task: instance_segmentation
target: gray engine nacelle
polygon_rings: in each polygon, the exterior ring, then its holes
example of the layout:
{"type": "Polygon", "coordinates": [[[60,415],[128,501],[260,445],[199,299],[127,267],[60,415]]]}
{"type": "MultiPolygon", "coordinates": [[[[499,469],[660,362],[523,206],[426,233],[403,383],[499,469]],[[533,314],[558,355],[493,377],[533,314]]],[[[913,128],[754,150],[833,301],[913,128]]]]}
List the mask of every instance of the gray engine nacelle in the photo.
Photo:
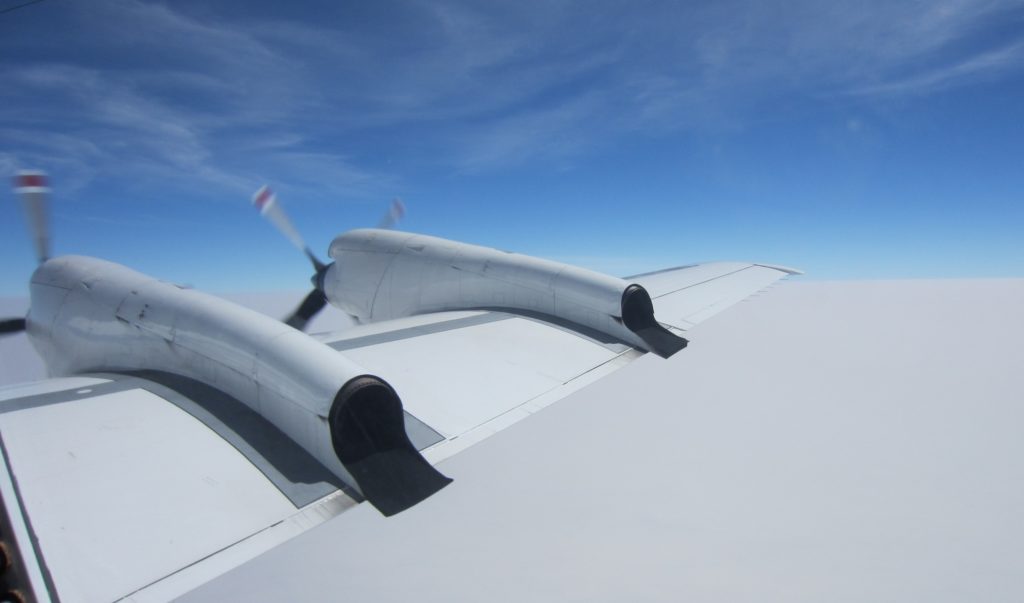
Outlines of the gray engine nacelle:
{"type": "Polygon", "coordinates": [[[322,287],[329,301],[365,323],[439,311],[489,309],[523,314],[575,326],[581,331],[592,330],[628,344],[668,357],[686,346],[686,340],[665,329],[655,320],[652,299],[643,287],[621,279],[566,264],[430,236],[378,229],[361,229],[347,232],[332,241],[329,253],[334,262],[323,275],[322,287]]]}
{"type": "Polygon", "coordinates": [[[26,323],[29,337],[55,376],[94,372],[159,371],[187,377],[227,393],[267,419],[341,479],[362,494],[385,515],[395,514],[432,494],[450,481],[430,466],[409,441],[405,431],[403,406],[396,392],[387,383],[320,342],[280,322],[217,297],[162,282],[114,263],[87,257],[67,256],[48,260],[37,269],[31,280],[31,309],[26,323]]]}

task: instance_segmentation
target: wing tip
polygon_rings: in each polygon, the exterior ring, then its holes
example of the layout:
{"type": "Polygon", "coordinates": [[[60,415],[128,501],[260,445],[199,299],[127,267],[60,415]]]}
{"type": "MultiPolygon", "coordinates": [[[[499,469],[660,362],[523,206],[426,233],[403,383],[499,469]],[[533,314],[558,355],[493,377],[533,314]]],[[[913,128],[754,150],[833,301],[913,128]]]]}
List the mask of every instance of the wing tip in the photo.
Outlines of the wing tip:
{"type": "Polygon", "coordinates": [[[797,269],[785,266],[772,264],[761,263],[757,263],[753,265],[767,268],[776,270],[787,273],[789,275],[801,275],[805,274],[804,271],[797,269]]]}

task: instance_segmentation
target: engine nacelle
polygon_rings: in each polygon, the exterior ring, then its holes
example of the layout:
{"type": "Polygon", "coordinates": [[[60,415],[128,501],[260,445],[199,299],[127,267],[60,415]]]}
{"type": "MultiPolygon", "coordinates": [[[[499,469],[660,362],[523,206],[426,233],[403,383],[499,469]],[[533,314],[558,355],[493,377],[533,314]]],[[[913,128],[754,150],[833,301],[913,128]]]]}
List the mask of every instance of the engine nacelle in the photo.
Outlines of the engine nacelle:
{"type": "Polygon", "coordinates": [[[267,419],[345,482],[359,491],[385,515],[397,513],[430,495],[451,481],[432,468],[411,444],[406,434],[401,401],[390,385],[311,337],[271,318],[219,298],[154,279],[116,264],[88,257],[67,256],[48,260],[37,269],[31,280],[31,308],[26,322],[29,337],[55,376],[104,371],[158,370],[191,378],[229,394],[267,419]]]}
{"type": "Polygon", "coordinates": [[[671,333],[655,321],[651,297],[641,286],[621,279],[566,264],[430,236],[375,229],[361,229],[347,232],[332,241],[329,253],[334,262],[323,275],[322,289],[332,303],[365,323],[437,311],[487,309],[507,311],[573,325],[583,331],[592,331],[667,357],[686,346],[686,340],[671,333]]]}

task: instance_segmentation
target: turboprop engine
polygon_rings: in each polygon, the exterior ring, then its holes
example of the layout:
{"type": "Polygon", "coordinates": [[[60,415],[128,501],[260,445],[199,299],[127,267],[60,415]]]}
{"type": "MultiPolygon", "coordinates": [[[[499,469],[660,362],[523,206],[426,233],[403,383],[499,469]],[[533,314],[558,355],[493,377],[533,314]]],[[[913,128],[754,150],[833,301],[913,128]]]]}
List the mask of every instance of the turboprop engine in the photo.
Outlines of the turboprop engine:
{"type": "Polygon", "coordinates": [[[361,322],[371,322],[437,311],[470,310],[495,310],[530,316],[644,349],[667,358],[685,347],[688,342],[657,323],[651,297],[641,285],[562,263],[434,237],[388,230],[405,214],[405,207],[397,197],[377,229],[359,229],[346,232],[333,240],[328,252],[334,262],[327,266],[317,258],[294,227],[271,190],[265,185],[254,194],[253,203],[267,220],[310,260],[314,268],[313,289],[285,322],[301,331],[327,303],[339,307],[361,322]]]}
{"type": "Polygon", "coordinates": [[[188,377],[227,393],[259,413],[385,514],[392,515],[417,503],[451,482],[425,461],[406,435],[402,403],[392,386],[321,343],[283,323],[216,297],[151,278],[117,264],[89,257],[63,256],[43,262],[31,279],[31,308],[26,320],[28,336],[55,376],[103,371],[120,372],[155,370],[188,377]]]}
{"type": "Polygon", "coordinates": [[[314,270],[313,289],[285,322],[301,330],[329,302],[364,323],[439,311],[470,310],[496,310],[534,317],[656,353],[667,358],[685,347],[688,341],[657,323],[651,297],[641,285],[562,263],[434,237],[389,230],[405,213],[405,206],[396,198],[378,228],[351,230],[334,239],[328,251],[334,262],[328,265],[320,261],[297,232],[271,190],[264,185],[253,197],[253,203],[269,222],[311,260],[314,270]]]}
{"type": "Polygon", "coordinates": [[[359,229],[345,233],[333,240],[328,254],[335,262],[320,272],[318,285],[329,302],[365,323],[445,310],[499,310],[531,316],[603,336],[668,357],[686,346],[687,341],[661,326],[655,319],[652,298],[642,286],[624,280],[562,263],[434,237],[380,229],[359,229]]]}

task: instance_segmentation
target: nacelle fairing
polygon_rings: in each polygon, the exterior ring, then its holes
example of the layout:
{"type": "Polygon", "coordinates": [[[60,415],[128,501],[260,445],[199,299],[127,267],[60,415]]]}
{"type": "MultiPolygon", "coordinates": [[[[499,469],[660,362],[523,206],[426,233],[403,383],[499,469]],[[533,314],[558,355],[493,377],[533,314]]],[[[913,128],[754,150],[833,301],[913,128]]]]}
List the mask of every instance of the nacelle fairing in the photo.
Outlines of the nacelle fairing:
{"type": "Polygon", "coordinates": [[[363,322],[370,322],[440,311],[480,309],[493,309],[533,316],[590,330],[666,357],[685,347],[686,341],[660,326],[654,318],[652,299],[642,287],[621,279],[562,263],[434,237],[380,229],[361,229],[347,232],[332,241],[329,253],[334,262],[323,275],[321,285],[329,301],[363,322]]]}
{"type": "Polygon", "coordinates": [[[31,280],[31,308],[26,324],[31,341],[45,360],[53,376],[105,371],[159,370],[191,378],[229,394],[267,419],[388,516],[422,500],[450,481],[431,467],[413,447],[405,433],[401,400],[390,385],[318,341],[278,321],[222,299],[153,279],[117,264],[86,257],[68,256],[48,260],[37,269],[31,280]]]}

